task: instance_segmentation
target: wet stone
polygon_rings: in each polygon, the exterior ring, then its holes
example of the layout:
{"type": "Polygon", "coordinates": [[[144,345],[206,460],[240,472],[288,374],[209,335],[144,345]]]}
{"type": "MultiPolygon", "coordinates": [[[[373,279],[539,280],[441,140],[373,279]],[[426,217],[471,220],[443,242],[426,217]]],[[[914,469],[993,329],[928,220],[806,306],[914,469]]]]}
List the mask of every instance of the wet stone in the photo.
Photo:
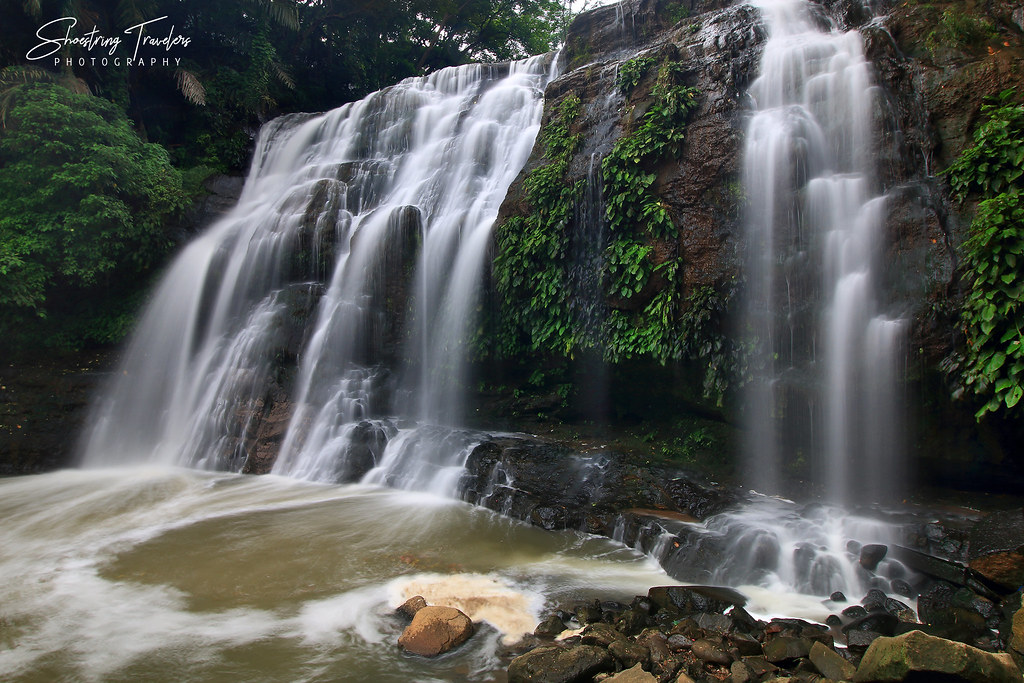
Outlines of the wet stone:
{"type": "Polygon", "coordinates": [[[854,666],[833,650],[820,643],[815,643],[810,650],[809,657],[811,662],[819,673],[826,678],[834,680],[847,680],[852,679],[856,671],[854,666]]]}
{"type": "Polygon", "coordinates": [[[646,664],[650,662],[649,650],[646,648],[634,642],[626,640],[619,640],[612,643],[608,646],[608,652],[620,662],[625,668],[629,668],[639,664],[646,664]]]}
{"type": "Polygon", "coordinates": [[[882,636],[879,632],[856,630],[852,630],[847,633],[847,645],[849,649],[855,652],[864,652],[874,640],[882,636]]]}
{"type": "Polygon", "coordinates": [[[559,616],[553,614],[539,624],[535,630],[534,635],[545,638],[554,638],[564,631],[566,628],[565,624],[559,616]]]}
{"type": "Polygon", "coordinates": [[[859,564],[866,569],[870,571],[875,571],[882,559],[884,559],[888,551],[888,546],[879,544],[868,544],[861,547],[859,555],[859,564]]]}
{"type": "Polygon", "coordinates": [[[595,646],[581,645],[565,649],[555,646],[538,648],[519,656],[510,663],[508,670],[508,683],[568,683],[587,680],[600,673],[615,671],[615,660],[607,650],[595,646]]]}
{"type": "Polygon", "coordinates": [[[732,656],[720,645],[707,639],[699,639],[693,643],[692,648],[693,655],[703,661],[710,663],[722,665],[729,665],[733,660],[732,656]]]}
{"type": "Polygon", "coordinates": [[[831,594],[829,599],[834,602],[846,602],[847,600],[846,596],[840,591],[836,591],[831,594]]]}
{"type": "Polygon", "coordinates": [[[896,617],[899,621],[906,622],[916,622],[916,615],[909,606],[902,602],[891,598],[887,598],[884,604],[886,612],[896,617]]]}
{"type": "Polygon", "coordinates": [[[762,648],[761,643],[750,635],[739,633],[735,633],[727,636],[725,641],[730,647],[735,649],[742,657],[762,655],[762,648]]]}
{"type": "Polygon", "coordinates": [[[686,636],[681,634],[672,634],[667,638],[666,645],[673,651],[678,651],[688,649],[692,647],[694,641],[686,636]]]}
{"type": "Polygon", "coordinates": [[[913,597],[913,588],[908,582],[902,579],[894,579],[890,584],[890,590],[894,593],[906,597],[913,597]]]}
{"type": "Polygon", "coordinates": [[[707,631],[720,634],[728,633],[732,629],[733,623],[731,618],[722,614],[700,614],[696,620],[699,627],[707,631]]]}
{"type": "Polygon", "coordinates": [[[847,633],[855,630],[879,632],[883,635],[893,635],[896,627],[899,620],[893,615],[883,612],[871,613],[865,616],[855,620],[843,627],[843,631],[847,633]]]}
{"type": "Polygon", "coordinates": [[[642,632],[649,624],[650,620],[646,613],[638,609],[633,608],[625,611],[619,615],[615,622],[617,628],[623,633],[629,636],[635,636],[642,632]]]}
{"type": "Polygon", "coordinates": [[[808,656],[812,643],[809,639],[786,636],[777,636],[763,645],[764,656],[770,662],[776,664],[787,662],[808,656]]]}
{"type": "Polygon", "coordinates": [[[418,611],[427,606],[425,599],[421,596],[413,596],[404,602],[403,604],[396,608],[396,611],[411,619],[415,616],[418,611]]]}
{"type": "Polygon", "coordinates": [[[867,616],[868,612],[862,605],[854,605],[842,610],[841,614],[850,619],[858,619],[867,616]]]}
{"type": "Polygon", "coordinates": [[[581,634],[581,642],[586,645],[594,645],[605,647],[616,641],[625,639],[625,636],[611,625],[599,622],[586,626],[581,634]]]}
{"type": "Polygon", "coordinates": [[[828,626],[835,627],[841,626],[843,622],[841,618],[837,615],[832,614],[827,617],[825,622],[828,626]]]}

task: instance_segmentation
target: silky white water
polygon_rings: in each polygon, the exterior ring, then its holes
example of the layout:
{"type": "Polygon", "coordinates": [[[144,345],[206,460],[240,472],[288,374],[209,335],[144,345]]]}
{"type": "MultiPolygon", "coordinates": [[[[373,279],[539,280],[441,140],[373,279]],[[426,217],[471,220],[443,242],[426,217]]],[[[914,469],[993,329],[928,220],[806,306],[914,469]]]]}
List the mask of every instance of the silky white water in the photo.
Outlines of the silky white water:
{"type": "Polygon", "coordinates": [[[818,8],[805,0],[756,0],[768,32],[758,76],[749,91],[756,108],[748,125],[743,174],[747,205],[747,329],[755,341],[753,372],[746,402],[749,484],[761,492],[778,493],[783,480],[807,467],[829,501],[838,504],[892,499],[899,488],[901,452],[897,392],[902,321],[884,312],[878,274],[885,206],[874,168],[874,101],[877,96],[859,32],[819,29],[823,17],[811,16],[818,8]]]}
{"type": "Polygon", "coordinates": [[[468,65],[414,78],[322,115],[284,117],[263,128],[239,205],[181,252],[159,286],[97,411],[84,446],[86,465],[112,465],[139,461],[238,471],[252,448],[253,426],[267,402],[277,356],[297,345],[299,365],[291,397],[292,415],[273,471],[296,478],[335,481],[344,476],[347,439],[361,420],[396,414],[437,423],[455,423],[461,418],[467,349],[493,223],[507,189],[525,163],[539,128],[544,84],[554,75],[556,59],[549,55],[503,65],[468,65]],[[297,328],[296,319],[315,306],[308,329],[297,328]]]}
{"type": "Polygon", "coordinates": [[[486,681],[505,674],[495,649],[535,627],[544,606],[596,597],[625,599],[670,580],[653,561],[610,541],[572,532],[550,533],[468,505],[433,496],[368,487],[313,484],[274,476],[254,477],[165,468],[67,471],[0,480],[0,576],[5,588],[0,606],[0,679],[13,682],[90,681],[486,681]],[[412,592],[427,594],[440,605],[454,595],[484,626],[464,647],[438,661],[403,655],[395,643],[405,623],[391,613],[412,592]]]}

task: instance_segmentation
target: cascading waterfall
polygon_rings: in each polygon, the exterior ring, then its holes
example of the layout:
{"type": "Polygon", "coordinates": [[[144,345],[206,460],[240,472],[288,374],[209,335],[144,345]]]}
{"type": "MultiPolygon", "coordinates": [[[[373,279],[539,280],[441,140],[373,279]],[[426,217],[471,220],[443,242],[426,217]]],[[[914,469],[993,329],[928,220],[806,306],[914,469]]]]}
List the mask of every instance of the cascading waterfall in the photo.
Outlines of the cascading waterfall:
{"type": "Polygon", "coordinates": [[[771,494],[780,491],[780,474],[805,459],[829,500],[838,504],[891,499],[897,486],[900,445],[896,399],[902,322],[881,313],[876,270],[886,202],[874,180],[873,119],[875,93],[859,32],[820,31],[807,0],[757,0],[769,33],[759,75],[750,90],[756,108],[748,128],[743,174],[747,198],[748,280],[747,330],[757,340],[754,359],[755,377],[747,394],[748,444],[752,487],[771,494]]]}
{"type": "MultiPolygon", "coordinates": [[[[239,205],[183,251],[161,283],[95,416],[84,447],[86,465],[148,461],[218,469],[239,469],[252,438],[249,417],[259,412],[274,366],[273,355],[287,345],[289,317],[317,305],[301,349],[292,416],[274,472],[300,478],[334,481],[345,471],[348,439],[363,420],[396,413],[441,423],[459,420],[468,331],[476,305],[491,228],[509,185],[525,164],[540,124],[543,90],[557,62],[549,55],[504,65],[468,65],[409,80],[318,117],[284,117],[264,127],[239,205]],[[330,274],[326,289],[317,281],[330,274]]],[[[384,457],[384,462],[403,463],[402,457],[384,457]]],[[[393,437],[394,425],[379,426],[393,437]]],[[[408,436],[392,445],[400,451],[408,436]]]]}

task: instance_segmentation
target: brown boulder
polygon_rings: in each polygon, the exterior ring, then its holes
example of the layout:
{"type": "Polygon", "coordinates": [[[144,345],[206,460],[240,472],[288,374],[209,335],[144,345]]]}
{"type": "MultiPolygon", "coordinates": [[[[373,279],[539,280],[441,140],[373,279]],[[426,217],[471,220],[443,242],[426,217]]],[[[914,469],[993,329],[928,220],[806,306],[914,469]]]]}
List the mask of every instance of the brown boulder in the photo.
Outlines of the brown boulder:
{"type": "Polygon", "coordinates": [[[472,621],[467,615],[455,608],[439,606],[426,606],[416,612],[412,622],[399,637],[398,644],[411,653],[429,657],[436,656],[450,650],[466,641],[472,635],[474,628],[472,621]]]}

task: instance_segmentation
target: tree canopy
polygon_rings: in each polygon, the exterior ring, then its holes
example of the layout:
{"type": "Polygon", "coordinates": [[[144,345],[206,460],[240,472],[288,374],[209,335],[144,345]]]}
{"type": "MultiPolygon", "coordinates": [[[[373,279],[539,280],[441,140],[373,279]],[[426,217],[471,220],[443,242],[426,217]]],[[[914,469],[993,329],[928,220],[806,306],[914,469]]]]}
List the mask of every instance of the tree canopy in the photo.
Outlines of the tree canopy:
{"type": "Polygon", "coordinates": [[[171,166],[167,153],[160,145],[142,142],[121,110],[103,99],[50,84],[33,84],[20,87],[10,107],[6,127],[0,137],[0,328],[6,340],[66,334],[99,340],[118,335],[117,322],[111,322],[124,307],[114,306],[106,311],[107,324],[85,319],[84,307],[98,310],[99,304],[110,304],[109,295],[150,267],[165,254],[170,244],[164,228],[167,219],[186,204],[180,173],[171,166]],[[65,324],[71,323],[84,326],[72,332],[65,324]]]}

